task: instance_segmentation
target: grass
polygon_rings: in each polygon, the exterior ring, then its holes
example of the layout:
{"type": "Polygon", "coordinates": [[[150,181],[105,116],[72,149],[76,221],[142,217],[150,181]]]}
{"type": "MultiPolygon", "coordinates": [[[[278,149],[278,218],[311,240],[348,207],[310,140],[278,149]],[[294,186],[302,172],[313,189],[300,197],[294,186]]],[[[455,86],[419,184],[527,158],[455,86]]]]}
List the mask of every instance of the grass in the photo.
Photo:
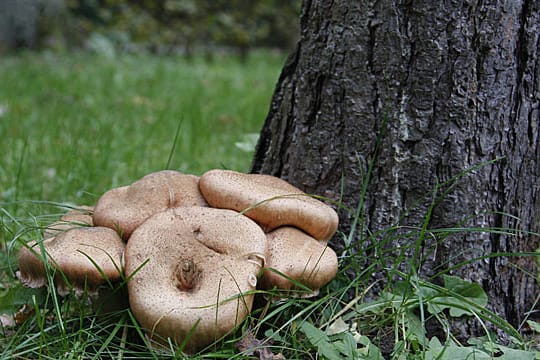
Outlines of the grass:
{"type": "MultiPolygon", "coordinates": [[[[169,168],[199,175],[208,169],[224,167],[241,171],[249,170],[251,158],[249,134],[258,132],[266,115],[273,88],[283,61],[281,56],[267,53],[255,54],[245,66],[227,57],[208,63],[171,57],[125,56],[109,59],[80,53],[71,56],[26,54],[5,59],[0,65],[0,135],[0,300],[0,313],[18,311],[19,326],[0,330],[0,358],[88,359],[131,358],[168,359],[185,357],[174,344],[158,350],[150,347],[144,333],[122,299],[125,288],[115,285],[101,302],[91,304],[74,296],[60,297],[53,291],[24,289],[15,279],[16,251],[21,243],[41,238],[41,227],[51,223],[72,204],[91,205],[106,190],[129,183],[152,171],[169,168]]],[[[523,337],[520,331],[486,309],[487,296],[479,286],[442,273],[444,283],[435,283],[419,277],[413,270],[420,266],[404,254],[418,252],[422,239],[428,236],[443,240],[450,232],[501,231],[511,236],[513,229],[428,229],[429,212],[417,229],[388,229],[384,234],[368,234],[363,228],[361,198],[354,225],[350,234],[340,234],[346,246],[340,257],[340,269],[337,278],[323,289],[317,299],[282,299],[271,302],[259,294],[255,310],[237,331],[218,341],[195,358],[208,359],[241,359],[282,354],[289,359],[379,359],[383,357],[395,359],[535,359],[538,344],[523,337]],[[486,325],[486,336],[465,343],[453,336],[450,321],[459,316],[468,316],[486,325]],[[370,298],[370,289],[381,286],[370,275],[375,271],[389,273],[380,298],[370,298]],[[354,237],[387,261],[366,260],[364,252],[357,252],[354,237]],[[398,231],[410,240],[411,249],[388,249],[398,231]],[[488,329],[489,323],[512,340],[502,346],[488,329]],[[435,339],[427,330],[434,323],[443,329],[443,336],[435,339]],[[370,241],[378,235],[384,235],[380,243],[370,241]],[[247,350],[242,353],[236,348],[239,343],[247,350]],[[408,267],[409,273],[399,272],[408,267]]],[[[538,324],[529,322],[536,335],[540,333],[538,324]]],[[[362,194],[366,195],[368,172],[362,194]]]]}
{"type": "Polygon", "coordinates": [[[283,59],[281,55],[261,54],[253,56],[245,66],[230,58],[221,58],[210,64],[202,61],[188,62],[182,58],[163,58],[147,56],[128,56],[111,59],[79,54],[72,56],[57,56],[53,54],[28,55],[3,59],[0,69],[0,106],[2,110],[0,117],[0,197],[2,201],[35,199],[91,205],[104,190],[131,182],[150,172],[163,169],[167,166],[177,129],[180,125],[179,137],[169,167],[185,172],[199,174],[209,169],[223,167],[243,171],[249,170],[251,154],[235,144],[244,141],[245,134],[258,133],[267,112],[273,88],[278,76],[283,59]]]}

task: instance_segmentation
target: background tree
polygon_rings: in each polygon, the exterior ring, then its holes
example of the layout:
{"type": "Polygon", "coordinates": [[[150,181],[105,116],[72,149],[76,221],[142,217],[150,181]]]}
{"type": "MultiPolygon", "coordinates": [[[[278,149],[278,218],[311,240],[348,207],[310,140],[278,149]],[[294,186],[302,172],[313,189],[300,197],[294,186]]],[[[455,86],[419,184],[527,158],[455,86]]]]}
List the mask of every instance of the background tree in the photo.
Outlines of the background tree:
{"type": "Polygon", "coordinates": [[[43,42],[48,34],[56,30],[57,26],[54,23],[63,21],[61,16],[64,11],[64,7],[63,0],[5,0],[0,2],[0,52],[23,48],[34,49],[43,42]]]}
{"type": "MultiPolygon", "coordinates": [[[[517,327],[529,313],[538,297],[536,260],[531,256],[485,256],[500,253],[534,252],[538,247],[538,237],[530,232],[538,232],[540,220],[540,148],[539,144],[540,64],[540,2],[527,0],[413,1],[385,0],[381,1],[305,0],[302,5],[300,41],[296,50],[283,68],[254,157],[253,172],[272,174],[284,178],[307,192],[323,195],[354,209],[361,200],[361,216],[353,247],[366,253],[366,264],[394,254],[418,258],[423,265],[416,271],[423,277],[446,271],[480,283],[489,294],[490,307],[517,327]],[[511,229],[507,231],[432,231],[429,236],[411,237],[411,228],[429,229],[484,228],[511,229]],[[369,243],[386,240],[389,254],[373,253],[369,243]],[[422,241],[422,251],[414,252],[413,241],[422,241]],[[479,259],[467,264],[466,259],[479,259]]],[[[341,208],[341,231],[348,235],[356,213],[341,208]]],[[[333,240],[334,247],[344,248],[340,236],[333,240]]],[[[464,334],[474,330],[470,324],[462,327],[464,334]]]]}

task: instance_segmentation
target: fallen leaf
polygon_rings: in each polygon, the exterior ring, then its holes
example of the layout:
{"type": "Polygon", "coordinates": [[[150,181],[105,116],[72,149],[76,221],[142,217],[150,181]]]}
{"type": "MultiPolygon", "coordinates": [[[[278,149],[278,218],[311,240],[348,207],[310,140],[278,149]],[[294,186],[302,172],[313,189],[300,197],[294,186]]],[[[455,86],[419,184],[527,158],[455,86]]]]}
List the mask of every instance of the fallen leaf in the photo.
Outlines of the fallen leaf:
{"type": "Polygon", "coordinates": [[[349,330],[349,325],[340,317],[339,317],[328,327],[327,331],[327,335],[331,336],[332,335],[338,334],[349,330]]]}
{"type": "Polygon", "coordinates": [[[251,355],[258,356],[259,360],[284,360],[285,358],[281,353],[275,354],[267,347],[264,345],[272,343],[268,340],[264,341],[262,340],[258,340],[254,335],[252,331],[248,328],[245,333],[241,340],[239,340],[236,346],[243,354],[247,355],[251,355]]]}
{"type": "Polygon", "coordinates": [[[7,328],[14,327],[14,326],[22,324],[25,320],[29,318],[34,311],[34,309],[24,304],[21,309],[14,314],[13,315],[4,313],[0,315],[0,323],[2,327],[7,328]]]}
{"type": "Polygon", "coordinates": [[[27,305],[24,305],[18,312],[14,314],[14,317],[16,325],[20,325],[21,324],[29,318],[34,312],[34,308],[27,305]]]}
{"type": "Polygon", "coordinates": [[[0,316],[0,321],[1,327],[6,328],[14,327],[16,323],[13,315],[3,314],[1,315],[0,316]]]}

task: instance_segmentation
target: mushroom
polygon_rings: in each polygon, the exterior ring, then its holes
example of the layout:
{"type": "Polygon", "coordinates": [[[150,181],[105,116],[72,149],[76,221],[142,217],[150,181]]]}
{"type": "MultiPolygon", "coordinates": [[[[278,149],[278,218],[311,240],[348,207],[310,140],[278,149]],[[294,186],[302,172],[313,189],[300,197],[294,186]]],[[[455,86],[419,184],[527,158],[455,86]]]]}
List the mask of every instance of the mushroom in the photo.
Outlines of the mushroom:
{"type": "Polygon", "coordinates": [[[165,343],[167,338],[180,345],[185,342],[184,351],[190,353],[196,352],[234,329],[250,313],[257,282],[257,276],[263,265],[267,239],[261,228],[251,220],[233,211],[206,207],[183,207],[170,209],[149,218],[134,231],[126,247],[125,259],[130,307],[135,317],[153,340],[165,343]]]}
{"type": "Polygon", "coordinates": [[[46,227],[42,237],[47,238],[56,236],[59,234],[75,227],[88,226],[93,226],[92,213],[94,207],[88,206],[80,206],[72,209],[62,216],[60,220],[46,227]]]}
{"type": "Polygon", "coordinates": [[[59,295],[68,295],[71,286],[76,294],[80,295],[86,290],[91,295],[96,293],[99,286],[109,282],[119,281],[121,274],[121,266],[124,244],[116,232],[111,229],[102,227],[78,227],[66,231],[54,237],[43,240],[42,244],[44,252],[38,242],[32,241],[20,250],[18,258],[19,268],[17,276],[24,285],[34,288],[47,285],[46,260],[55,270],[54,279],[59,295]]]}
{"type": "Polygon", "coordinates": [[[128,239],[132,232],[136,228],[152,215],[172,207],[187,206],[205,206],[206,202],[198,190],[199,177],[185,174],[170,169],[149,174],[130,185],[112,189],[103,194],[95,206],[93,217],[93,221],[95,225],[108,227],[119,231],[124,239],[128,239]]]}
{"type": "Polygon", "coordinates": [[[245,211],[243,214],[259,223],[267,232],[281,226],[290,225],[299,228],[319,240],[327,240],[332,237],[338,226],[338,215],[332,208],[302,192],[302,191],[283,180],[269,175],[253,174],[245,174],[228,170],[210,170],[201,176],[199,187],[206,200],[212,207],[232,209],[238,211],[245,211]]]}
{"type": "Polygon", "coordinates": [[[268,290],[275,288],[286,290],[303,290],[294,281],[310,289],[313,293],[301,294],[305,297],[317,295],[320,288],[328,283],[337,275],[338,261],[336,253],[323,242],[318,241],[300,230],[293,227],[281,227],[267,234],[267,252],[265,270],[261,279],[261,287],[268,290]],[[293,279],[293,283],[287,278],[293,279]]]}

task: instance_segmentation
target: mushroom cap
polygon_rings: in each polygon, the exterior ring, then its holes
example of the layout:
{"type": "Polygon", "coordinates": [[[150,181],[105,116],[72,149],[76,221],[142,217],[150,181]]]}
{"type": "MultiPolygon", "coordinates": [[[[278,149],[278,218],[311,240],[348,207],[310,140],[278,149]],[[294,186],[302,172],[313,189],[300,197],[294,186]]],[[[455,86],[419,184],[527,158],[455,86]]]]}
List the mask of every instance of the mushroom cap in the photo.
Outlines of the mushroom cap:
{"type": "Polygon", "coordinates": [[[92,217],[93,207],[89,206],[80,206],[70,210],[60,218],[60,220],[46,227],[45,231],[43,233],[43,238],[48,238],[59,235],[61,233],[73,228],[78,227],[93,226],[93,221],[92,217]]]}
{"type": "Polygon", "coordinates": [[[309,288],[314,292],[312,295],[316,295],[318,289],[330,282],[336,275],[338,268],[338,261],[336,253],[323,242],[318,241],[300,230],[293,227],[281,227],[267,234],[267,244],[266,269],[263,274],[261,280],[261,285],[264,289],[268,289],[276,288],[284,290],[290,290],[296,288],[294,284],[286,278],[281,275],[268,269],[274,269],[309,288]]]}
{"type": "Polygon", "coordinates": [[[112,189],[104,193],[96,204],[93,215],[93,221],[95,225],[108,227],[119,231],[124,239],[128,239],[132,232],[150,216],[172,207],[189,206],[205,206],[206,202],[200,193],[198,186],[199,177],[193,175],[185,174],[170,169],[149,174],[130,185],[112,189]]]}
{"type": "MultiPolygon", "coordinates": [[[[63,274],[73,288],[76,294],[80,295],[85,289],[91,294],[97,291],[98,287],[109,281],[113,282],[120,279],[122,267],[121,263],[125,245],[116,232],[111,229],[102,227],[78,227],[66,231],[55,237],[43,240],[43,246],[46,252],[47,260],[52,267],[58,270],[55,274],[55,282],[59,295],[65,295],[69,293],[69,285],[64,282],[63,274]]],[[[40,247],[37,241],[32,241],[20,250],[18,258],[19,268],[17,275],[24,285],[31,287],[40,287],[47,284],[47,276],[40,247]]]]}
{"type": "Polygon", "coordinates": [[[267,232],[281,226],[290,225],[299,228],[319,240],[327,240],[331,238],[337,229],[339,219],[337,213],[329,206],[318,200],[307,195],[297,188],[283,180],[269,175],[255,174],[245,174],[228,170],[210,170],[201,176],[199,183],[200,190],[208,203],[214,207],[232,209],[238,211],[243,211],[251,207],[254,207],[243,214],[251,218],[260,224],[267,232]]]}
{"type": "Polygon", "coordinates": [[[233,211],[206,207],[184,207],[166,210],[151,217],[135,230],[125,248],[126,276],[133,276],[128,283],[128,290],[130,306],[136,318],[154,340],[170,338],[180,345],[193,330],[183,350],[189,353],[197,351],[231,331],[251,312],[253,293],[248,293],[256,288],[257,275],[263,265],[267,239],[261,228],[251,220],[233,211]]]}

